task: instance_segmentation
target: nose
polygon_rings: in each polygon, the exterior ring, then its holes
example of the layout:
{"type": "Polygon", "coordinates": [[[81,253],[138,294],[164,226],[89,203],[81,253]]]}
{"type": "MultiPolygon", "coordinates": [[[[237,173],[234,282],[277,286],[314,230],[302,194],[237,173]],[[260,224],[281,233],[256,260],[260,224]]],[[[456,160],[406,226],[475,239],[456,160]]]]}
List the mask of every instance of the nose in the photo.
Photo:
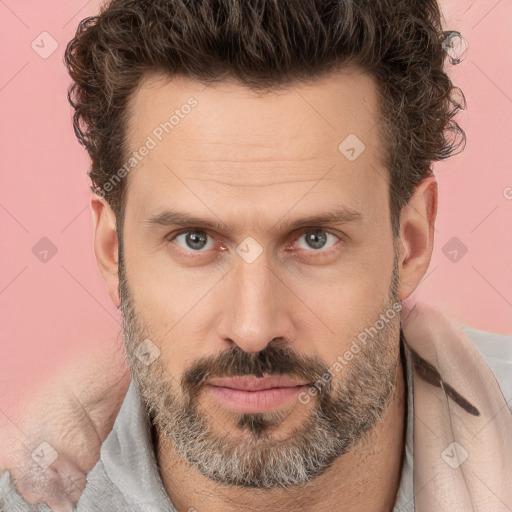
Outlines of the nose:
{"type": "Polygon", "coordinates": [[[263,253],[255,262],[247,263],[241,259],[235,263],[235,268],[228,275],[222,286],[222,300],[219,304],[221,319],[218,329],[218,336],[226,342],[237,345],[245,351],[250,352],[258,352],[264,349],[272,341],[278,339],[288,340],[292,338],[293,321],[290,315],[292,303],[291,292],[268,263],[267,259],[263,253]]]}

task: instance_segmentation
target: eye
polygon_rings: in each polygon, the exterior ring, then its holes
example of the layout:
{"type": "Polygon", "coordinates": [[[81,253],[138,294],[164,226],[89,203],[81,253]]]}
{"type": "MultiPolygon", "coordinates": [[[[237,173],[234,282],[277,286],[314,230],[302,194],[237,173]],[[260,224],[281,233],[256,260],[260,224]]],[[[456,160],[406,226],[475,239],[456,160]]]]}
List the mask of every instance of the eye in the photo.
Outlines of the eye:
{"type": "Polygon", "coordinates": [[[213,248],[213,241],[208,239],[209,235],[207,233],[201,230],[190,230],[185,232],[179,233],[172,238],[171,241],[176,241],[177,245],[186,250],[191,250],[194,252],[206,252],[201,250],[206,248],[206,250],[213,248]],[[181,239],[182,241],[182,245],[177,241],[181,239]],[[208,247],[208,243],[212,244],[208,247]]]}
{"type": "Polygon", "coordinates": [[[319,228],[302,233],[298,240],[305,240],[306,247],[300,247],[298,248],[309,250],[313,250],[317,251],[321,249],[328,249],[336,244],[336,240],[339,240],[339,237],[323,229],[319,228]]]}
{"type": "MultiPolygon", "coordinates": [[[[299,249],[314,252],[328,253],[330,248],[334,246],[340,238],[322,228],[314,228],[302,233],[297,239],[296,245],[299,249]]],[[[213,238],[203,230],[199,229],[190,229],[179,232],[168,240],[175,243],[182,249],[188,252],[205,252],[216,247],[213,238]]]]}

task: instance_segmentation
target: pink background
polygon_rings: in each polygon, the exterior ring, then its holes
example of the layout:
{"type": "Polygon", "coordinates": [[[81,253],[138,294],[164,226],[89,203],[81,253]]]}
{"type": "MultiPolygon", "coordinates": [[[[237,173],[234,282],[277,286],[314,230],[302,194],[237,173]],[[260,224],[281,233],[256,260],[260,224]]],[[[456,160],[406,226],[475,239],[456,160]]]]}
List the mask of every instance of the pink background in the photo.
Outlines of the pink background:
{"type": "MultiPolygon", "coordinates": [[[[2,113],[0,164],[1,171],[0,214],[4,242],[0,267],[0,310],[2,317],[0,356],[0,426],[7,421],[21,397],[29,395],[63,366],[75,361],[79,366],[83,355],[96,351],[108,358],[119,353],[120,316],[109,299],[95,263],[92,247],[92,228],[89,208],[88,155],[75,139],[66,93],[69,81],[62,59],[65,47],[80,20],[95,13],[100,3],[96,0],[46,0],[42,2],[8,0],[0,4],[0,108],[2,113]],[[32,247],[44,236],[58,248],[56,254],[43,264],[32,252],[32,247]],[[51,48],[51,36],[58,44],[56,52],[43,59],[31,46],[32,41],[40,53],[51,48]]],[[[468,109],[457,116],[468,137],[466,151],[435,167],[440,186],[440,200],[434,256],[428,273],[416,292],[418,298],[439,307],[448,314],[473,327],[505,333],[512,332],[512,53],[512,2],[508,0],[454,1],[443,2],[447,29],[458,29],[470,45],[464,60],[459,66],[448,66],[450,75],[466,94],[468,109]],[[457,263],[449,261],[442,248],[454,236],[469,249],[457,263]]]]}

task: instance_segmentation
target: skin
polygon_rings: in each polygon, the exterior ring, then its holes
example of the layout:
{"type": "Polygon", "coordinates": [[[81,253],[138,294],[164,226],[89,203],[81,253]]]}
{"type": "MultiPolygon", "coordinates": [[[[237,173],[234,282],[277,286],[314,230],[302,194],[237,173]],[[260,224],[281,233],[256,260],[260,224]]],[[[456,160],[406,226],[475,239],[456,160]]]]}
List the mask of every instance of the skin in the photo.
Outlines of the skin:
{"type": "MultiPolygon", "coordinates": [[[[207,87],[190,79],[147,76],[131,100],[128,142],[132,150],[141,146],[157,125],[193,96],[199,103],[129,175],[123,226],[124,271],[141,331],[159,348],[158,375],[178,394],[180,378],[204,356],[214,357],[234,346],[248,353],[257,353],[272,344],[283,344],[295,353],[320,360],[328,367],[350,348],[352,341],[378,318],[388,300],[395,253],[398,261],[398,300],[409,297],[426,272],[432,255],[434,222],[437,208],[437,184],[433,176],[422,181],[402,213],[399,240],[393,240],[389,210],[389,177],[383,165],[377,121],[377,84],[354,68],[261,96],[229,80],[207,87]],[[197,253],[187,246],[185,236],[172,240],[183,226],[151,226],[147,220],[169,207],[228,225],[224,230],[204,229],[209,237],[208,246],[197,253]],[[328,212],[341,205],[361,214],[359,220],[341,223],[308,224],[298,229],[279,228],[278,223],[328,212]],[[351,132],[364,142],[366,149],[353,163],[337,150],[340,143],[351,132]],[[263,248],[260,257],[248,264],[235,250],[250,235],[263,248]],[[304,233],[319,228],[331,234],[324,249],[308,247],[304,233]]],[[[363,439],[305,487],[262,489],[229,486],[210,480],[181,458],[160,427],[156,433],[156,452],[165,488],[179,511],[292,510],[334,510],[343,502],[344,510],[391,511],[399,484],[404,428],[404,380],[399,358],[398,329],[390,329],[384,342],[397,363],[393,392],[383,416],[363,439]]],[[[105,200],[95,197],[92,201],[95,228],[94,251],[112,301],[119,308],[119,246],[115,215],[105,200]]],[[[232,414],[203,392],[198,397],[198,407],[216,433],[227,433],[229,441],[244,443],[250,434],[239,430],[232,414]]],[[[308,419],[315,401],[306,407],[296,401],[283,407],[283,421],[272,430],[272,438],[284,442],[308,419]]],[[[135,377],[156,376],[156,370],[134,366],[135,377]]],[[[333,377],[333,385],[347,378],[344,371],[333,377]]],[[[148,395],[158,387],[147,388],[148,395]]]]}
{"type": "Polygon", "coordinates": [[[105,358],[105,349],[98,351],[86,350],[79,359],[63,367],[54,378],[47,382],[24,402],[18,416],[14,417],[10,429],[2,428],[0,434],[0,469],[9,469],[18,491],[26,501],[33,504],[44,501],[56,512],[68,512],[79,499],[86,484],[86,473],[92,469],[100,457],[101,445],[111,431],[129,385],[130,375],[120,351],[105,358]],[[50,444],[58,453],[58,457],[47,469],[41,469],[32,458],[32,452],[43,441],[50,444]]]}

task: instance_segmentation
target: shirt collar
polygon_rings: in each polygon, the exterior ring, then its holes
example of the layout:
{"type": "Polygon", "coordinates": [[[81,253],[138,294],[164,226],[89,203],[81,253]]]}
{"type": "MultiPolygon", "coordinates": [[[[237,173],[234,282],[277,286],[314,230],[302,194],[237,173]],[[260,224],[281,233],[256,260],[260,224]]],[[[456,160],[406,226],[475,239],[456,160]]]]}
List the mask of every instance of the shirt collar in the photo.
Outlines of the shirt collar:
{"type": "Polygon", "coordinates": [[[400,346],[406,390],[406,413],[405,436],[405,443],[402,461],[401,477],[393,512],[409,512],[415,510],[414,495],[413,472],[414,463],[413,460],[413,434],[414,402],[413,373],[411,355],[402,330],[400,331],[400,346]]]}
{"type": "Polygon", "coordinates": [[[149,418],[141,399],[136,381],[132,376],[128,390],[111,432],[101,448],[101,457],[107,474],[111,481],[119,490],[128,504],[142,504],[162,511],[162,504],[167,504],[166,510],[175,511],[163,485],[158,467],[154,448],[152,442],[149,418]]]}

